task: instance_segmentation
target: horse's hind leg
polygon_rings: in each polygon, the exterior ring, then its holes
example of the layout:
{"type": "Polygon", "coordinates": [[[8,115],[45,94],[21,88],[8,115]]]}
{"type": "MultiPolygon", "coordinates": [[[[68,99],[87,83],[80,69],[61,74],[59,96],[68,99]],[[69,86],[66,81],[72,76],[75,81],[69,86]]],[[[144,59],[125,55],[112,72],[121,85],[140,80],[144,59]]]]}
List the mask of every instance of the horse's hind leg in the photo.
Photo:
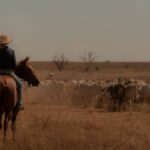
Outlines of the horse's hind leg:
{"type": "Polygon", "coordinates": [[[0,130],[2,127],[2,114],[4,113],[0,111],[0,130]]]}
{"type": "Polygon", "coordinates": [[[4,136],[3,141],[7,140],[6,139],[6,134],[8,126],[8,123],[11,117],[11,113],[9,112],[5,112],[4,126],[4,136]]]}

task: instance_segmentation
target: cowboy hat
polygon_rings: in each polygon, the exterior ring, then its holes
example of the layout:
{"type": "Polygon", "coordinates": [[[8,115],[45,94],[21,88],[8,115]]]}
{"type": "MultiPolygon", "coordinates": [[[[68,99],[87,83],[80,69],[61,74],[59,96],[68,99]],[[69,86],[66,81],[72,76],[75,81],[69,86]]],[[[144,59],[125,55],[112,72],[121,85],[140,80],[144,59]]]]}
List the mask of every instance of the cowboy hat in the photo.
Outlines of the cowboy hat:
{"type": "Polygon", "coordinates": [[[6,35],[4,34],[0,34],[0,45],[6,45],[12,42],[12,39],[6,35]]]}

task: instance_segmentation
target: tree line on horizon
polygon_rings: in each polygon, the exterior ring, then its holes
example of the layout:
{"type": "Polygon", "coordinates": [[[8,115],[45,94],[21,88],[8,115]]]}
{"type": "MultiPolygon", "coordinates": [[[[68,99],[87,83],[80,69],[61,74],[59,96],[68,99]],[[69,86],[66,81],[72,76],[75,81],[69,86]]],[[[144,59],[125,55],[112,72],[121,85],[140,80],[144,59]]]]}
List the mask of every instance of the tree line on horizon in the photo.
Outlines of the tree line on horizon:
{"type": "MultiPolygon", "coordinates": [[[[92,51],[88,52],[81,56],[80,57],[81,62],[83,62],[84,66],[84,70],[88,72],[88,70],[89,72],[91,68],[93,63],[94,63],[97,57],[94,53],[95,52],[90,52],[92,51]]],[[[61,71],[65,70],[65,66],[69,63],[69,61],[65,55],[64,53],[60,53],[62,54],[58,54],[53,57],[52,62],[53,63],[54,63],[58,70],[61,71]]],[[[98,66],[97,69],[95,70],[98,70],[98,66]]]]}

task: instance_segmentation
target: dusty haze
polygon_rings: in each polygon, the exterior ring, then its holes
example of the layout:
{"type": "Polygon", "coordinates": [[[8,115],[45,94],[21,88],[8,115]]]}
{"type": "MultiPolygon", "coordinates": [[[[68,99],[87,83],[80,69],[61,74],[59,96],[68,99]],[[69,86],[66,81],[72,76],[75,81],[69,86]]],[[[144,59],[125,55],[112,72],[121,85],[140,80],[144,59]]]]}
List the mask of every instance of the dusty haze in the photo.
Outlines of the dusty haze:
{"type": "Polygon", "coordinates": [[[0,32],[4,32],[11,36],[14,40],[12,47],[17,51],[17,59],[23,59],[25,55],[29,55],[34,60],[51,60],[55,54],[64,52],[70,60],[78,60],[81,54],[87,51],[93,51],[98,56],[98,60],[105,61],[103,60],[118,61],[149,61],[150,49],[149,41],[150,37],[150,29],[149,31],[150,22],[149,18],[150,14],[150,1],[146,0],[100,0],[51,0],[28,0],[24,1],[16,0],[11,1],[7,0],[2,0],[0,7],[0,16],[1,20],[0,25],[0,32]]]}

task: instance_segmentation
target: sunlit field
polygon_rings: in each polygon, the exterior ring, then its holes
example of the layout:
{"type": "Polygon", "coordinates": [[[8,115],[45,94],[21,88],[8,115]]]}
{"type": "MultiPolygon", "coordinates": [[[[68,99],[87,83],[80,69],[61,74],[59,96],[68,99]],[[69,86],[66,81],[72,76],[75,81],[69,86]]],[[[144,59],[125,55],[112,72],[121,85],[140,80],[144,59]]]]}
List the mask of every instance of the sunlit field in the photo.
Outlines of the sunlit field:
{"type": "Polygon", "coordinates": [[[103,98],[103,96],[98,88],[93,86],[81,88],[78,88],[72,84],[72,80],[78,81],[83,80],[90,81],[97,81],[105,79],[112,80],[116,78],[135,79],[142,80],[149,84],[150,80],[150,63],[113,63],[109,62],[99,63],[94,63],[88,72],[84,70],[84,64],[78,63],[70,63],[65,66],[65,70],[58,71],[54,64],[48,63],[33,62],[32,64],[38,77],[44,83],[36,87],[31,87],[27,89],[25,84],[24,99],[25,110],[21,111],[18,116],[17,121],[16,142],[12,141],[12,133],[9,125],[7,140],[3,143],[3,129],[0,133],[0,149],[5,150],[79,150],[150,150],[150,106],[146,103],[136,106],[136,109],[128,110],[128,109],[117,112],[112,112],[107,109],[107,104],[103,98]]]}

